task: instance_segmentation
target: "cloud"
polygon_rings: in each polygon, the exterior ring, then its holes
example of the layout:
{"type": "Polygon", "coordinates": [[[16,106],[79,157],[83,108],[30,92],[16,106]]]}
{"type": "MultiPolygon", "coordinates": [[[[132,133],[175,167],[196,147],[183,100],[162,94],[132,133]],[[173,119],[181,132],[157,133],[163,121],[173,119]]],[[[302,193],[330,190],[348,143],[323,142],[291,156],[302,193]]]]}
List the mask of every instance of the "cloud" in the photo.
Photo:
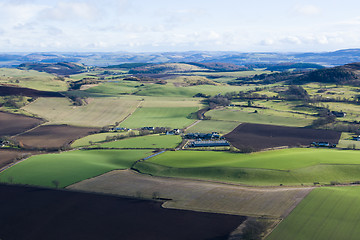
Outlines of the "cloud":
{"type": "Polygon", "coordinates": [[[302,15],[316,15],[320,13],[320,9],[314,5],[299,5],[295,6],[295,11],[302,15]]]}
{"type": "Polygon", "coordinates": [[[285,37],[281,39],[280,38],[280,42],[287,44],[302,44],[302,42],[299,37],[293,36],[289,36],[285,37]]]}
{"type": "Polygon", "coordinates": [[[83,2],[59,2],[55,6],[51,6],[43,10],[40,14],[40,18],[46,21],[69,21],[79,20],[90,21],[96,20],[100,15],[98,9],[93,5],[89,3],[83,2]]]}

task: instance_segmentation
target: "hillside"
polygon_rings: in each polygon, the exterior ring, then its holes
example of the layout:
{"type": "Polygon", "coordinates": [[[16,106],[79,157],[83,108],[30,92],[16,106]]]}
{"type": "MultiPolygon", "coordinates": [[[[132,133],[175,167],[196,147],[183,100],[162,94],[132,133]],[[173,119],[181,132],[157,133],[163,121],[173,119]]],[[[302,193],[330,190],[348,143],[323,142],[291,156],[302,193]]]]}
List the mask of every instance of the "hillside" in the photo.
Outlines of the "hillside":
{"type": "Polygon", "coordinates": [[[64,62],[61,62],[57,63],[26,63],[20,64],[18,68],[24,70],[35,70],[41,72],[45,72],[60,75],[68,75],[75,74],[83,72],[86,68],[81,64],[70,63],[64,62]]]}
{"type": "Polygon", "coordinates": [[[360,76],[360,63],[358,62],[356,63],[346,64],[346,65],[330,68],[321,69],[309,72],[301,76],[294,81],[300,83],[313,82],[326,83],[341,84],[345,84],[358,85],[360,76]]]}

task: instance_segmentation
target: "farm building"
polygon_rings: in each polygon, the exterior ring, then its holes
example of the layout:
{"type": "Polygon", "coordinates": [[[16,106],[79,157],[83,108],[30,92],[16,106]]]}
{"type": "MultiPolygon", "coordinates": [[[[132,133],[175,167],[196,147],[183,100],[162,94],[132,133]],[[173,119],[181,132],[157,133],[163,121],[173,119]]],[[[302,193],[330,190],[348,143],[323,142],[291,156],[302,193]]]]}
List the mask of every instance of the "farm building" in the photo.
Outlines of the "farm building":
{"type": "Polygon", "coordinates": [[[353,140],[358,141],[360,141],[360,135],[358,136],[353,137],[353,140]]]}
{"type": "Polygon", "coordinates": [[[219,140],[217,141],[193,141],[188,144],[188,147],[211,147],[226,146],[230,146],[229,142],[225,140],[219,140]]]}
{"type": "Polygon", "coordinates": [[[146,130],[153,131],[154,129],[154,127],[142,127],[141,130],[146,130]]]}
{"type": "Polygon", "coordinates": [[[331,144],[328,142],[315,142],[311,143],[312,146],[319,147],[336,147],[336,144],[331,144]]]}
{"type": "Polygon", "coordinates": [[[204,140],[219,139],[220,137],[219,133],[215,132],[211,132],[213,133],[189,133],[184,136],[187,139],[199,139],[204,140]]]}
{"type": "Polygon", "coordinates": [[[166,135],[178,135],[182,132],[181,131],[180,129],[174,129],[172,130],[168,131],[167,130],[166,135]]]}

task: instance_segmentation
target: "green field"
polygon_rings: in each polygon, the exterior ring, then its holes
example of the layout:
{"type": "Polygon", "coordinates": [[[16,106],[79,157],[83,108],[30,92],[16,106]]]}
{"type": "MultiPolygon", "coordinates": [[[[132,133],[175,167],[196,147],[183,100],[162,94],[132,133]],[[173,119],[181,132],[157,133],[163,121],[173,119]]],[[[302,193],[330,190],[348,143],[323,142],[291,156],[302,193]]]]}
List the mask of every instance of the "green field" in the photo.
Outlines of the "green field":
{"type": "Polygon", "coordinates": [[[80,150],[54,154],[47,154],[34,156],[9,168],[0,174],[0,182],[9,182],[21,184],[26,184],[53,187],[56,186],[51,182],[55,180],[59,182],[59,187],[64,187],[77,182],[100,175],[106,172],[116,169],[125,169],[130,167],[134,162],[151,154],[151,152],[147,150],[80,150]]]}
{"type": "Polygon", "coordinates": [[[221,134],[225,134],[230,132],[236,127],[239,125],[239,122],[231,121],[226,121],[208,120],[204,120],[202,121],[201,121],[187,130],[186,132],[199,132],[204,133],[213,132],[217,132],[221,134]]]}
{"type": "Polygon", "coordinates": [[[122,120],[127,116],[134,111],[140,102],[138,100],[119,97],[117,98],[87,98],[88,104],[81,106],[75,106],[66,98],[39,98],[34,102],[22,108],[23,109],[31,113],[48,120],[50,124],[66,124],[78,126],[91,126],[100,127],[118,122],[122,120]]]}
{"type": "Polygon", "coordinates": [[[150,135],[146,136],[134,137],[116,141],[104,143],[105,144],[95,145],[95,147],[106,148],[150,148],[148,149],[155,148],[174,148],[180,144],[182,140],[181,136],[177,135],[150,135]]]}
{"type": "Polygon", "coordinates": [[[122,123],[120,125],[121,127],[132,128],[137,128],[149,126],[152,127],[162,127],[179,128],[183,128],[189,125],[195,121],[192,117],[192,113],[198,111],[199,107],[143,107],[137,109],[133,114],[122,123]]]}
{"type": "Polygon", "coordinates": [[[109,138],[116,137],[120,135],[127,136],[128,136],[130,132],[135,132],[133,133],[138,134],[138,131],[136,130],[131,130],[133,131],[119,132],[109,132],[94,134],[86,136],[82,138],[76,140],[72,143],[71,147],[75,148],[79,147],[83,147],[88,146],[92,144],[100,143],[104,142],[109,138]]]}
{"type": "Polygon", "coordinates": [[[251,108],[227,107],[225,108],[212,110],[206,113],[206,116],[210,116],[212,120],[225,121],[232,121],[252,123],[265,124],[277,125],[288,126],[301,127],[305,126],[310,125],[315,118],[313,117],[301,114],[287,112],[285,111],[279,111],[271,109],[261,109],[251,108]]]}
{"type": "Polygon", "coordinates": [[[230,182],[234,182],[252,185],[299,185],[303,184],[307,185],[311,185],[315,182],[322,184],[329,184],[332,182],[338,182],[345,183],[360,180],[360,152],[356,151],[349,151],[325,149],[287,149],[280,150],[247,154],[243,154],[224,152],[187,151],[167,152],[143,162],[140,163],[135,166],[140,172],[161,176],[193,178],[208,179],[230,182]]]}
{"type": "Polygon", "coordinates": [[[341,239],[352,240],[359,239],[360,233],[360,229],[359,225],[360,221],[360,206],[357,204],[360,200],[360,187],[333,187],[331,188],[321,188],[313,190],[293,211],[272,233],[266,240],[275,240],[279,239],[286,240],[336,240],[341,239]]]}
{"type": "Polygon", "coordinates": [[[55,76],[44,72],[40,72],[31,70],[21,70],[14,68],[0,68],[0,84],[10,84],[33,89],[45,91],[66,91],[68,88],[67,83],[64,81],[57,80],[55,76]]]}

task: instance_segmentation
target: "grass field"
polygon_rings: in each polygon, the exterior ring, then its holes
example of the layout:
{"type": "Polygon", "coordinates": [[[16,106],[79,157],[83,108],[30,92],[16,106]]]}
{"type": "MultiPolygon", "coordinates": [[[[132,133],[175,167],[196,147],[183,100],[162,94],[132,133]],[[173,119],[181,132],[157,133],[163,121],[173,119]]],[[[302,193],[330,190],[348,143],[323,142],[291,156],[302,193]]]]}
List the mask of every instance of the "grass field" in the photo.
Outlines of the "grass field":
{"type": "Polygon", "coordinates": [[[174,152],[167,152],[150,159],[147,161],[136,164],[135,168],[141,172],[159,176],[181,177],[190,178],[209,179],[230,182],[234,182],[251,185],[271,185],[275,186],[280,184],[287,185],[311,185],[315,182],[322,184],[330,184],[330,182],[337,182],[346,183],[359,180],[360,168],[360,152],[354,151],[333,150],[327,149],[286,149],[280,150],[247,154],[240,154],[225,152],[180,151],[174,152]]]}
{"type": "Polygon", "coordinates": [[[135,110],[139,103],[138,100],[123,98],[94,98],[88,99],[88,104],[81,106],[73,106],[67,98],[39,98],[34,102],[24,107],[23,109],[29,112],[48,120],[50,124],[66,124],[78,126],[92,126],[99,127],[111,124],[113,124],[122,120],[132,112],[135,110]]]}
{"type": "Polygon", "coordinates": [[[354,240],[359,238],[360,232],[359,224],[360,218],[360,206],[357,204],[360,200],[360,187],[333,187],[331,188],[322,188],[313,190],[294,210],[272,233],[266,240],[275,240],[279,239],[288,240],[301,240],[305,239],[310,240],[334,240],[341,239],[354,240]]]}
{"type": "Polygon", "coordinates": [[[156,134],[158,135],[152,135],[136,137],[133,137],[121,140],[104,143],[99,145],[95,145],[95,147],[106,148],[150,148],[148,149],[155,148],[174,148],[179,145],[182,141],[182,140],[181,136],[177,135],[160,135],[156,134]]]}
{"type": "Polygon", "coordinates": [[[68,88],[67,83],[64,81],[56,80],[56,76],[43,72],[39,72],[31,70],[21,70],[13,68],[0,68],[0,84],[10,84],[33,89],[45,91],[66,91],[68,88]]]}
{"type": "Polygon", "coordinates": [[[229,121],[245,122],[252,123],[266,124],[288,126],[301,127],[309,125],[315,118],[310,116],[282,111],[278,111],[270,109],[243,108],[235,107],[227,107],[227,108],[211,110],[205,115],[211,117],[212,120],[229,121]]]}
{"type": "MultiPolygon", "coordinates": [[[[104,133],[101,133],[89,135],[82,138],[76,140],[72,143],[71,147],[75,148],[80,147],[91,145],[91,143],[95,144],[97,143],[101,143],[107,140],[108,137],[115,137],[120,135],[124,135],[126,136],[130,133],[128,132],[108,132],[104,133]]],[[[134,130],[132,131],[136,133],[134,134],[138,134],[138,131],[134,130]]]]}
{"type": "Polygon", "coordinates": [[[10,182],[22,184],[39,185],[39,186],[56,187],[51,181],[58,181],[60,187],[64,187],[69,185],[104,173],[116,169],[125,169],[130,167],[134,162],[151,154],[151,152],[146,150],[80,150],[54,154],[49,154],[33,156],[26,160],[17,164],[1,173],[0,174],[0,182],[10,182]]]}
{"type": "Polygon", "coordinates": [[[204,120],[200,122],[188,129],[187,130],[186,132],[200,132],[204,133],[211,132],[217,132],[221,134],[225,134],[231,132],[235,127],[239,125],[239,122],[231,121],[226,121],[208,120],[204,120]]]}
{"type": "Polygon", "coordinates": [[[154,127],[162,127],[179,128],[183,128],[189,125],[195,121],[195,119],[192,119],[192,113],[196,112],[200,108],[196,107],[143,107],[137,109],[133,114],[122,123],[120,125],[121,127],[132,128],[136,128],[149,126],[154,127]]]}

